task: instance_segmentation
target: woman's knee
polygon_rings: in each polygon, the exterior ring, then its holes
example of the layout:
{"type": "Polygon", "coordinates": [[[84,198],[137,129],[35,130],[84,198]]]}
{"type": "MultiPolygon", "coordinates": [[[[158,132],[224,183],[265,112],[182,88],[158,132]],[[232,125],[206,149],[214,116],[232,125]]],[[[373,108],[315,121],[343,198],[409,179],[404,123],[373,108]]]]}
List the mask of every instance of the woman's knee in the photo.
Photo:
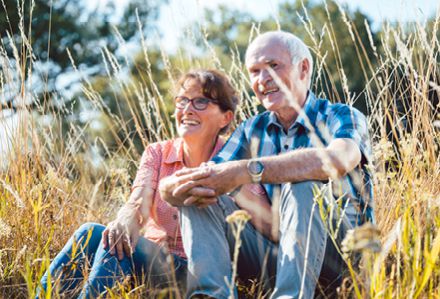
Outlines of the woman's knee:
{"type": "Polygon", "coordinates": [[[83,224],[75,231],[74,236],[77,241],[81,239],[88,240],[92,240],[101,239],[102,233],[105,229],[105,226],[101,224],[89,222],[83,224]]]}

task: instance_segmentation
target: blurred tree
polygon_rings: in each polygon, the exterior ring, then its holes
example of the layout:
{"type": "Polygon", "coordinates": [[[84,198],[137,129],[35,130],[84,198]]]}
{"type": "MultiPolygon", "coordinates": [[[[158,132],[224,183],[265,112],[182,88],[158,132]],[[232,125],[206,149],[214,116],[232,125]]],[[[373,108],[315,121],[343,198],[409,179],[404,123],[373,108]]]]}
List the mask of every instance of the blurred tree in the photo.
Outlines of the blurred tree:
{"type": "Polygon", "coordinates": [[[233,62],[231,59],[233,57],[242,62],[244,61],[244,55],[251,36],[255,36],[258,31],[264,32],[270,30],[277,30],[277,25],[273,20],[269,19],[257,22],[251,14],[235,9],[231,9],[224,5],[220,5],[217,9],[205,9],[205,23],[202,28],[198,28],[196,24],[192,25],[192,31],[196,33],[196,42],[198,46],[204,48],[208,44],[215,49],[223,68],[229,68],[233,62]]]}
{"type": "MultiPolygon", "coordinates": [[[[59,75],[73,70],[69,56],[66,50],[68,48],[77,67],[90,76],[104,73],[101,51],[104,46],[111,52],[115,52],[120,44],[115,27],[125,41],[131,41],[138,37],[139,31],[135,11],[137,11],[144,33],[150,32],[155,26],[160,5],[168,0],[155,0],[151,1],[131,0],[124,6],[122,11],[116,0],[108,0],[104,8],[100,7],[83,0],[78,1],[62,0],[35,0],[31,1],[19,0],[3,0],[0,10],[0,36],[5,55],[10,59],[23,66],[29,65],[32,60],[32,72],[28,72],[29,67],[21,70],[26,80],[33,74],[33,81],[40,81],[33,85],[32,91],[40,93],[42,101],[49,103],[53,96],[59,82],[59,75]],[[14,56],[14,47],[16,47],[18,55],[14,56]]],[[[78,78],[72,75],[63,88],[69,89],[78,78]]],[[[2,103],[3,107],[13,108],[16,96],[12,95],[8,103],[2,103]]]]}

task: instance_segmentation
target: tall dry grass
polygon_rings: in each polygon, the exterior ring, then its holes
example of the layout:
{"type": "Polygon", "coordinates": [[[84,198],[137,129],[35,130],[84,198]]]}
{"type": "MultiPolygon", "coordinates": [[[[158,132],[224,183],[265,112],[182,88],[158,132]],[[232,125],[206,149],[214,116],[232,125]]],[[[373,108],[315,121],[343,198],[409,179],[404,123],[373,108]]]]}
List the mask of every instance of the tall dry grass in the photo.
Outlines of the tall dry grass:
{"type": "MultiPolygon", "coordinates": [[[[57,112],[52,113],[42,104],[37,105],[36,111],[28,111],[27,102],[37,100],[29,80],[34,64],[32,46],[26,38],[27,34],[21,26],[21,42],[12,41],[0,46],[2,65],[0,76],[2,97],[16,97],[18,105],[14,123],[7,125],[11,143],[2,155],[3,166],[0,176],[0,296],[21,298],[34,296],[37,285],[48,264],[78,226],[87,221],[106,223],[111,220],[119,206],[127,199],[133,174],[129,169],[135,168],[140,156],[139,150],[132,141],[132,136],[138,136],[144,144],[172,137],[174,133],[173,122],[165,111],[168,99],[160,91],[151,68],[151,60],[148,48],[142,38],[142,53],[146,67],[139,81],[127,81],[121,71],[132,63],[130,56],[120,60],[104,48],[102,52],[102,62],[107,68],[107,81],[117,92],[120,105],[129,111],[129,116],[112,112],[92,82],[83,79],[82,94],[89,108],[94,110],[105,128],[104,132],[93,129],[95,118],[82,123],[64,121],[75,112],[66,107],[62,115],[57,112]],[[7,56],[7,47],[15,55],[7,56]],[[46,116],[40,116],[38,110],[45,111],[46,116]]],[[[360,271],[353,272],[341,288],[341,298],[440,298],[440,148],[439,107],[433,107],[433,99],[440,96],[440,81],[439,56],[440,50],[439,13],[432,24],[416,24],[408,28],[385,26],[379,45],[362,44],[351,21],[344,19],[361,62],[366,61],[358,70],[364,74],[367,84],[363,92],[368,104],[370,129],[374,147],[375,213],[382,243],[380,251],[373,252],[363,245],[363,260],[360,271]],[[365,50],[368,46],[374,50],[376,62],[369,61],[365,50]]],[[[320,46],[320,38],[330,38],[333,45],[337,45],[331,25],[316,38],[314,25],[305,21],[305,26],[314,40],[311,48],[316,58],[314,89],[322,82],[328,64],[326,51],[334,51],[338,58],[338,47],[323,50],[320,46]]],[[[242,63],[233,57],[232,67],[225,69],[243,96],[243,103],[238,114],[238,121],[256,113],[256,101],[248,94],[249,84],[242,63]]],[[[110,293],[110,297],[142,297],[148,290],[140,284],[133,290],[127,285],[116,286],[110,293]]],[[[160,59],[165,66],[166,79],[173,84],[179,66],[191,67],[199,66],[199,62],[170,65],[168,56],[163,50],[160,59]]],[[[338,71],[345,94],[340,96],[352,103],[356,101],[350,93],[343,66],[339,65],[338,71]]],[[[205,39],[212,67],[222,67],[218,58],[205,39]]],[[[352,242],[370,241],[378,236],[368,231],[352,242]]],[[[246,291],[249,297],[261,296],[252,288],[246,291]]],[[[165,292],[156,296],[172,296],[165,292]]]]}

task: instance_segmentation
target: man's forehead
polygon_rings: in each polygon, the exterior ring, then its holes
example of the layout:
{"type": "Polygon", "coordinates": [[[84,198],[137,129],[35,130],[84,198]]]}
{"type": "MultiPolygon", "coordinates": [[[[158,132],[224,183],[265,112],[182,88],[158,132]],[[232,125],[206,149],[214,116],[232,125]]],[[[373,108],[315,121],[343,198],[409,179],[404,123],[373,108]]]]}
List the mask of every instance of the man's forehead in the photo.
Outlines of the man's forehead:
{"type": "Polygon", "coordinates": [[[290,53],[285,45],[278,40],[273,39],[265,41],[252,43],[249,47],[246,57],[246,65],[249,65],[257,63],[268,63],[290,57],[290,53]]]}

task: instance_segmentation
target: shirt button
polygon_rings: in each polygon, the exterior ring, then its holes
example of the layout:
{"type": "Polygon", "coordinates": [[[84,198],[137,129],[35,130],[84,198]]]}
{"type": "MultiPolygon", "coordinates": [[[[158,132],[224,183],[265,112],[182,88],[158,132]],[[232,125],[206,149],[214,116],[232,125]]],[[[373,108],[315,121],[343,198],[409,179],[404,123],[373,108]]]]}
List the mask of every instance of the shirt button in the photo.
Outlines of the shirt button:
{"type": "Polygon", "coordinates": [[[177,220],[178,217],[177,214],[174,214],[173,217],[174,220],[177,220]]]}
{"type": "Polygon", "coordinates": [[[284,146],[285,151],[286,150],[290,147],[286,144],[284,146]]]}

